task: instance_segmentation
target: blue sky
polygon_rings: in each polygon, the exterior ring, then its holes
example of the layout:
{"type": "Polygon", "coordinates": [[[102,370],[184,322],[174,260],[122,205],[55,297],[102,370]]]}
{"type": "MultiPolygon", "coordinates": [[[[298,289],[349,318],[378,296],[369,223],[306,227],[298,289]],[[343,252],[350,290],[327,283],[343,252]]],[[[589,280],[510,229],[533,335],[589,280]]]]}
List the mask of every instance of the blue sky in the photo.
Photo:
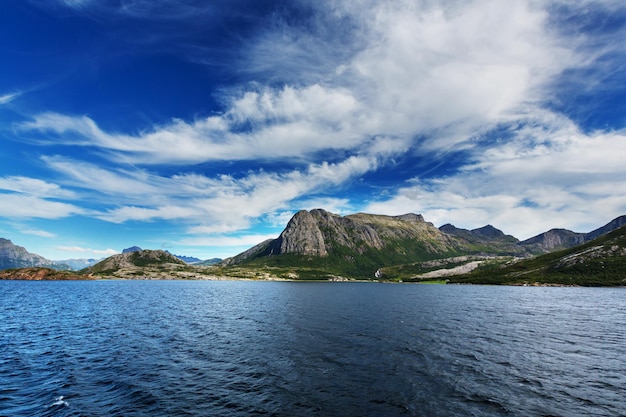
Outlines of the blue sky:
{"type": "Polygon", "coordinates": [[[133,245],[203,258],[232,256],[268,238],[277,236],[295,211],[320,207],[339,214],[362,212],[389,214],[420,213],[437,226],[448,223],[468,229],[490,224],[523,240],[556,226],[587,232],[626,212],[626,4],[621,0],[432,0],[426,1],[314,0],[267,1],[121,0],[0,0],[0,236],[50,259],[102,257],[133,245]]]}

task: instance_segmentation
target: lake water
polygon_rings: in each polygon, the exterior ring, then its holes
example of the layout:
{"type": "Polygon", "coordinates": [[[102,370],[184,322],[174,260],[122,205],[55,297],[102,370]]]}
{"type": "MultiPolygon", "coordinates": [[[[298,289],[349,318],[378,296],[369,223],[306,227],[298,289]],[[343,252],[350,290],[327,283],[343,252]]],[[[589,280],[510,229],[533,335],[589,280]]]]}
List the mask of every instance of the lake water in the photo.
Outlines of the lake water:
{"type": "Polygon", "coordinates": [[[626,289],[552,288],[396,284],[209,281],[115,281],[49,282],[0,281],[0,416],[512,416],[625,416],[626,408],[626,289]]]}

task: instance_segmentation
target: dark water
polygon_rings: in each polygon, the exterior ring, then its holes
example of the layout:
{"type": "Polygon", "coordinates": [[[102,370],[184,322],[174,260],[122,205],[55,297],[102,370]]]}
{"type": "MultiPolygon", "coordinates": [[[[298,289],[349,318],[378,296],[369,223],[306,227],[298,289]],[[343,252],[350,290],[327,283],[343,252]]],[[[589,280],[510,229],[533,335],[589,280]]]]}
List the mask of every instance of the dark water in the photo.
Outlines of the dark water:
{"type": "Polygon", "coordinates": [[[0,281],[0,415],[7,416],[508,416],[626,416],[626,289],[544,288],[327,283],[135,281],[88,282],[42,282],[0,281]]]}

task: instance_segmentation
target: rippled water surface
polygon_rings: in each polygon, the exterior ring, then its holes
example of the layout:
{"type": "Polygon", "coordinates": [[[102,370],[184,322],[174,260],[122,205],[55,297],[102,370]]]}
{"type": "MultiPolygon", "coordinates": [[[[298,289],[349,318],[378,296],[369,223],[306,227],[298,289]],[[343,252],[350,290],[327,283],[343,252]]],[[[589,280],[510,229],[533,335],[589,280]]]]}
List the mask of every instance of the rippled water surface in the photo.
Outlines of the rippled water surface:
{"type": "Polygon", "coordinates": [[[48,282],[0,281],[0,416],[10,416],[426,416],[626,416],[626,289],[445,286],[337,283],[134,281],[48,282]]]}

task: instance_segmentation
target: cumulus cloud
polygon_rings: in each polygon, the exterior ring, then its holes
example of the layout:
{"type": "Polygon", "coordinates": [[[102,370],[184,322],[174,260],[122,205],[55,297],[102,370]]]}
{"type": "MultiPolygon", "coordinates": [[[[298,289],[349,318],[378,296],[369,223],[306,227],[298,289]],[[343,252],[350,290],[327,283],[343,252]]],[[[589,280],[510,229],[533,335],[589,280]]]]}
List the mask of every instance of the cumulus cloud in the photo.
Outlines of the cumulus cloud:
{"type": "MultiPolygon", "coordinates": [[[[327,74],[326,80],[305,85],[288,85],[277,88],[268,86],[245,90],[236,89],[226,96],[225,110],[220,114],[192,121],[175,120],[136,135],[105,132],[93,119],[52,113],[40,114],[20,127],[25,130],[55,133],[54,143],[103,148],[116,162],[147,164],[183,164],[217,160],[277,159],[286,157],[307,158],[322,150],[359,150],[372,144],[371,138],[379,136],[410,138],[427,134],[430,140],[420,142],[421,146],[440,147],[463,141],[478,128],[500,122],[522,105],[540,99],[543,86],[563,70],[577,64],[577,56],[547,29],[547,13],[521,0],[505,3],[492,0],[478,0],[450,5],[446,2],[418,6],[411,2],[373,3],[363,9],[337,5],[334,11],[348,16],[359,24],[359,47],[341,67],[341,72],[327,74]]],[[[285,61],[278,51],[277,65],[285,61]]]]}
{"type": "Polygon", "coordinates": [[[419,212],[438,225],[451,222],[460,227],[478,227],[489,223],[509,228],[505,231],[521,239],[527,238],[553,227],[571,228],[583,232],[592,230],[626,212],[626,197],[619,190],[626,190],[626,136],[616,132],[596,132],[585,134],[569,121],[555,115],[543,115],[544,124],[530,126],[517,130],[513,139],[492,147],[483,153],[475,155],[474,163],[466,165],[456,174],[443,178],[421,180],[417,178],[397,191],[392,197],[371,203],[366,210],[392,214],[407,211],[419,212]],[[547,118],[552,118],[553,124],[545,123],[547,118]]]}

